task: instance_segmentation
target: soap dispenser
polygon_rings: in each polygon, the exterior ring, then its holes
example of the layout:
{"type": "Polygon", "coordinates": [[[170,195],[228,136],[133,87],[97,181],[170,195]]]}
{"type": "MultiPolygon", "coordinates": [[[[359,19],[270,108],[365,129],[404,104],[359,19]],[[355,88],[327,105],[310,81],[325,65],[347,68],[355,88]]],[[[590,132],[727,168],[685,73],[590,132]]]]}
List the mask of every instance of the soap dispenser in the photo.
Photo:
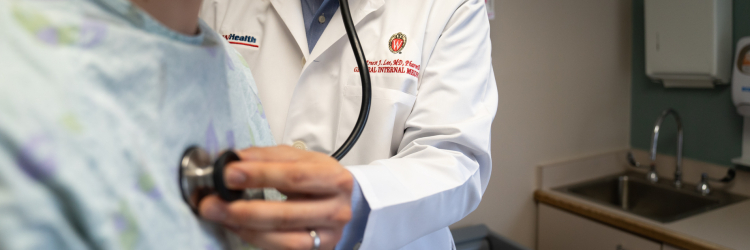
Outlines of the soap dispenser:
{"type": "Polygon", "coordinates": [[[733,101],[737,109],[738,114],[744,117],[743,139],[742,148],[742,157],[734,159],[732,163],[750,167],[750,37],[744,37],[738,42],[737,46],[735,59],[733,63],[732,92],[733,101]]]}

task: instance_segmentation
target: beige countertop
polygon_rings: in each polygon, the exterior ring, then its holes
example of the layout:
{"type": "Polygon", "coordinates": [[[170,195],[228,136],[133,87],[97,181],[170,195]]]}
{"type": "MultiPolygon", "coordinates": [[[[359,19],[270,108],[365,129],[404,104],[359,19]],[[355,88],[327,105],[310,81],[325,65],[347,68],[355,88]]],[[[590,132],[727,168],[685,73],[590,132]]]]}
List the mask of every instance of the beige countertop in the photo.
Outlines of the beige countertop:
{"type": "Polygon", "coordinates": [[[664,227],[675,231],[734,249],[750,249],[750,199],[742,202],[694,216],[664,225],[664,227]]]}
{"type": "MultiPolygon", "coordinates": [[[[750,249],[750,199],[717,209],[668,223],[663,223],[648,219],[555,190],[554,188],[599,178],[631,170],[625,161],[626,150],[611,152],[554,163],[540,165],[538,169],[537,191],[534,196],[537,201],[595,220],[626,231],[685,249],[750,249]]],[[[685,182],[695,183],[699,177],[687,177],[694,175],[700,176],[700,172],[707,172],[713,175],[721,175],[727,168],[699,162],[684,160],[685,182]]],[[[750,197],[750,175],[746,172],[739,172],[734,184],[725,187],[717,186],[730,192],[750,197]]],[[[663,160],[657,160],[657,166],[672,166],[669,156],[660,156],[663,160]]],[[[637,159],[643,159],[645,152],[633,151],[637,159]]],[[[660,171],[665,175],[670,175],[669,171],[660,171]]],[[[667,170],[674,167],[661,167],[667,170]]]]}

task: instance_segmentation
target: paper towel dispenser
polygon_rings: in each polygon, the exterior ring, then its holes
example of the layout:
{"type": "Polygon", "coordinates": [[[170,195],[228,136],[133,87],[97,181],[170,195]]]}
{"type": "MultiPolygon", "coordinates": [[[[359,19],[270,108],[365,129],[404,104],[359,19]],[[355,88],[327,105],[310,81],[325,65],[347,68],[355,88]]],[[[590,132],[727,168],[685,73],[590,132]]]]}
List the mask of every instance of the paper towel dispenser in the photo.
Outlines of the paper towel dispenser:
{"type": "Polygon", "coordinates": [[[716,84],[726,84],[730,81],[732,65],[732,0],[645,0],[644,5],[645,11],[646,67],[646,73],[652,80],[663,83],[666,87],[711,88],[716,84]]]}

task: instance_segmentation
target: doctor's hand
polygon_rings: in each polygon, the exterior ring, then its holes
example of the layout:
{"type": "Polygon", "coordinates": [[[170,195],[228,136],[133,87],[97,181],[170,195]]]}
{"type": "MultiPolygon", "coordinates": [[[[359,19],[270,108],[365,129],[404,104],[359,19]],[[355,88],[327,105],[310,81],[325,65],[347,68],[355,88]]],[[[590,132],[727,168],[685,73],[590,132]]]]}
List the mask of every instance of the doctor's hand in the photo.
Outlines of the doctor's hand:
{"type": "Polygon", "coordinates": [[[313,248],[313,238],[310,234],[310,230],[316,230],[321,240],[320,249],[333,249],[341,237],[344,227],[352,216],[351,205],[351,196],[353,184],[353,176],[333,158],[324,154],[297,149],[287,146],[263,148],[250,148],[237,152],[242,161],[228,164],[225,173],[226,184],[231,189],[237,189],[272,187],[277,189],[288,197],[288,201],[240,200],[229,203],[223,201],[215,195],[204,198],[200,205],[200,212],[202,217],[222,224],[248,242],[263,249],[292,249],[309,250],[313,248]]]}

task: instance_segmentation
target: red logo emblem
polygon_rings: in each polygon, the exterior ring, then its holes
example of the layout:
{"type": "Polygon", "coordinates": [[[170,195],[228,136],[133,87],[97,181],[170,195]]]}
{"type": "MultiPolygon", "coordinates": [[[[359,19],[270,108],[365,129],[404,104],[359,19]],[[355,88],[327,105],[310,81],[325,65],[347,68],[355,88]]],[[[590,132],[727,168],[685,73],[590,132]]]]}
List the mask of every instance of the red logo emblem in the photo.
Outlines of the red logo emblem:
{"type": "Polygon", "coordinates": [[[404,48],[406,44],[407,40],[406,35],[402,34],[404,33],[399,32],[391,36],[390,40],[389,41],[389,48],[392,53],[396,54],[400,54],[401,52],[404,48]]]}

